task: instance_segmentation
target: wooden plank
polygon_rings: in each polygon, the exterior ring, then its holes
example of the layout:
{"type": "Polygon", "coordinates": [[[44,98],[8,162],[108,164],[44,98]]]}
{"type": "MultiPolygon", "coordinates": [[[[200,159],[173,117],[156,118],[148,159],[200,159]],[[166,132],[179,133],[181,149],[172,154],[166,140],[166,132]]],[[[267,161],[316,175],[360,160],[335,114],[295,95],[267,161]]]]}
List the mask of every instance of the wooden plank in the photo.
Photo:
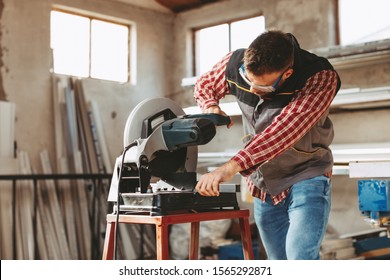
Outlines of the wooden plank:
{"type": "Polygon", "coordinates": [[[65,107],[66,111],[64,113],[66,120],[67,130],[66,128],[67,133],[65,139],[67,143],[67,153],[68,157],[72,157],[74,149],[79,149],[79,139],[78,135],[76,109],[75,99],[74,92],[70,86],[65,88],[64,96],[65,98],[65,107]]]}
{"type": "Polygon", "coordinates": [[[56,170],[59,171],[59,164],[60,158],[64,155],[63,150],[63,130],[61,118],[61,109],[59,93],[63,91],[63,87],[61,84],[60,78],[53,74],[52,75],[51,79],[52,81],[52,95],[53,105],[54,125],[55,147],[56,170]]]}
{"type": "MultiPolygon", "coordinates": [[[[63,174],[69,173],[69,168],[67,159],[66,144],[66,133],[64,133],[68,127],[67,124],[65,95],[66,95],[65,89],[67,86],[66,79],[54,74],[52,76],[53,106],[55,133],[55,147],[56,151],[55,155],[56,161],[56,169],[58,173],[63,174]]],[[[58,183],[59,205],[61,210],[63,220],[69,249],[69,259],[78,259],[78,249],[75,224],[73,200],[72,195],[71,184],[69,180],[59,180],[58,183]]]]}
{"type": "MultiPolygon", "coordinates": [[[[62,173],[73,173],[82,174],[91,172],[89,158],[80,152],[88,150],[84,140],[85,136],[83,126],[86,119],[80,121],[80,100],[77,94],[80,90],[72,78],[58,78],[60,82],[57,83],[56,93],[57,101],[54,105],[58,116],[56,124],[60,128],[57,136],[58,142],[57,146],[62,146],[64,149],[57,148],[57,168],[62,173]],[[64,132],[61,137],[60,131],[64,132]]],[[[61,194],[61,208],[64,214],[64,220],[70,251],[70,259],[91,259],[92,246],[90,213],[91,209],[90,198],[88,197],[87,186],[84,180],[69,181],[67,180],[62,180],[58,183],[58,187],[61,194]]]]}
{"type": "MultiPolygon", "coordinates": [[[[12,212],[13,208],[12,203],[13,199],[12,194],[13,192],[12,181],[0,181],[0,259],[5,260],[13,260],[13,234],[12,230],[13,222],[12,218],[14,214],[12,212]]],[[[11,174],[18,174],[18,163],[17,159],[11,158],[4,158],[0,157],[0,174],[4,175],[11,174]]]]}
{"type": "MultiPolygon", "coordinates": [[[[25,254],[24,256],[23,242],[22,233],[23,231],[21,218],[23,214],[22,209],[23,205],[21,201],[22,196],[19,193],[21,188],[22,188],[24,188],[25,182],[22,182],[22,187],[20,186],[21,184],[17,184],[16,191],[16,198],[15,196],[16,204],[16,210],[14,214],[15,216],[16,214],[15,221],[15,241],[16,249],[15,247],[16,253],[16,260],[22,260],[26,259],[25,254]]],[[[32,235],[32,232],[28,233],[32,235]]]]}
{"type": "Polygon", "coordinates": [[[96,121],[94,116],[92,112],[91,105],[89,102],[87,105],[86,103],[86,109],[88,110],[88,114],[93,143],[93,145],[95,153],[95,158],[91,158],[91,161],[95,160],[97,164],[98,172],[102,174],[105,173],[105,169],[100,145],[100,139],[99,139],[97,130],[96,125],[96,121]]]}
{"type": "MultiPolygon", "coordinates": [[[[46,189],[47,189],[49,208],[50,206],[50,215],[49,217],[54,226],[55,232],[55,236],[58,243],[61,255],[61,259],[70,259],[69,247],[66,236],[65,225],[61,211],[59,201],[57,196],[57,192],[55,184],[53,180],[45,180],[46,189]]],[[[46,149],[40,153],[43,174],[53,174],[52,170],[49,157],[48,151],[46,149]]]]}
{"type": "MultiPolygon", "coordinates": [[[[100,224],[101,221],[99,220],[100,214],[100,210],[101,206],[99,197],[103,194],[100,190],[102,186],[96,181],[92,181],[92,188],[90,200],[90,204],[92,208],[91,215],[91,224],[93,225],[92,232],[92,240],[94,244],[100,244],[100,239],[101,235],[99,231],[101,226],[105,226],[100,224]]],[[[91,158],[90,161],[96,161],[98,169],[98,173],[104,174],[106,171],[101,150],[101,146],[100,141],[97,130],[96,121],[94,116],[92,110],[90,102],[86,105],[86,109],[88,110],[88,114],[91,133],[92,131],[93,142],[95,153],[96,158],[91,158]]],[[[95,245],[93,248],[93,258],[97,258],[100,257],[99,248],[95,245]]],[[[107,212],[103,215],[105,216],[107,212]]],[[[107,196],[104,197],[107,198],[107,196]]],[[[107,204],[107,202],[104,203],[107,204]]]]}
{"type": "MultiPolygon", "coordinates": [[[[83,259],[91,259],[91,227],[89,217],[89,207],[87,199],[86,190],[86,186],[83,180],[76,180],[77,182],[76,192],[78,196],[78,203],[76,204],[79,211],[75,214],[80,218],[78,226],[78,240],[81,247],[81,253],[80,257],[83,259]]],[[[82,168],[81,153],[80,151],[74,151],[74,158],[75,170],[77,174],[82,174],[83,172],[82,168]]]]}
{"type": "Polygon", "coordinates": [[[95,122],[96,129],[98,136],[100,147],[100,149],[102,156],[104,164],[105,172],[111,174],[113,171],[113,166],[106,141],[102,122],[98,105],[95,101],[90,101],[90,109],[93,115],[95,122]]]}
{"type": "Polygon", "coordinates": [[[48,259],[52,260],[56,260],[61,259],[60,247],[56,238],[54,226],[50,218],[51,214],[50,207],[48,206],[49,202],[47,195],[46,185],[40,185],[37,191],[38,211],[38,215],[42,225],[42,232],[45,243],[46,248],[44,250],[46,251],[48,259]]]}
{"type": "Polygon", "coordinates": [[[89,168],[88,172],[93,173],[98,173],[97,159],[94,147],[94,142],[90,124],[86,102],[82,86],[80,80],[75,80],[74,84],[76,93],[75,93],[77,113],[80,120],[78,123],[79,127],[80,136],[83,135],[85,141],[84,145],[80,147],[82,151],[86,154],[87,159],[89,168]]]}
{"type": "MultiPolygon", "coordinates": [[[[32,180],[24,180],[17,184],[17,199],[18,205],[17,210],[19,221],[19,229],[17,226],[17,233],[20,234],[19,239],[20,244],[18,245],[22,248],[19,252],[19,258],[24,259],[31,260],[35,258],[34,229],[33,223],[34,213],[34,188],[32,180]]],[[[21,174],[32,174],[32,170],[30,164],[29,158],[27,152],[23,151],[19,151],[18,157],[21,174]]]]}
{"type": "Polygon", "coordinates": [[[96,258],[99,259],[101,256],[101,250],[104,245],[104,237],[106,226],[106,216],[108,212],[108,203],[107,201],[109,185],[109,180],[102,180],[97,187],[96,201],[97,207],[96,212],[96,216],[94,221],[95,225],[95,229],[94,230],[96,234],[94,242],[96,242],[95,249],[96,258]]]}
{"type": "MultiPolygon", "coordinates": [[[[14,147],[15,104],[10,102],[0,101],[0,174],[6,175],[7,174],[17,174],[17,160],[13,159],[14,147]]],[[[0,259],[13,259],[13,222],[12,218],[14,213],[12,213],[13,190],[11,181],[0,181],[0,219],[1,217],[0,226],[0,259]]]]}
{"type": "Polygon", "coordinates": [[[49,260],[47,249],[46,241],[44,237],[43,230],[44,232],[44,227],[42,222],[41,215],[38,215],[37,218],[37,238],[39,254],[39,259],[42,260],[49,260]]]}
{"type": "MultiPolygon", "coordinates": [[[[68,79],[64,90],[59,98],[61,102],[62,125],[65,132],[63,139],[66,149],[66,160],[63,158],[61,169],[67,173],[75,173],[79,174],[88,173],[84,168],[85,164],[82,160],[79,147],[82,143],[82,136],[79,134],[77,116],[77,111],[75,94],[73,87],[72,79],[68,79]]],[[[75,234],[72,238],[76,239],[77,247],[77,259],[91,259],[91,236],[89,214],[90,209],[86,192],[86,186],[83,180],[69,181],[69,187],[66,187],[65,192],[66,198],[62,201],[67,204],[72,204],[73,227],[71,226],[69,213],[67,213],[67,231],[75,234]]],[[[76,255],[73,249],[72,256],[76,255]]]]}
{"type": "MultiPolygon", "coordinates": [[[[63,98],[64,102],[62,108],[62,115],[63,125],[66,131],[64,140],[66,143],[66,153],[68,166],[63,169],[67,169],[67,173],[74,173],[83,174],[83,164],[80,157],[79,144],[80,144],[79,139],[77,124],[76,105],[73,88],[72,87],[72,80],[68,78],[68,82],[63,94],[63,98]]],[[[78,180],[76,181],[71,181],[70,183],[71,201],[77,201],[77,203],[73,203],[73,211],[75,235],[77,243],[77,249],[78,259],[89,259],[89,253],[85,246],[91,243],[87,240],[90,234],[86,228],[89,228],[89,216],[88,218],[89,211],[84,190],[85,192],[85,187],[82,181],[78,180]]]]}
{"type": "MultiPolygon", "coordinates": [[[[73,201],[72,192],[73,186],[69,180],[59,180],[58,185],[59,189],[61,206],[62,212],[64,216],[66,233],[69,246],[70,250],[70,259],[75,260],[79,259],[78,247],[76,230],[75,209],[75,203],[77,200],[73,201]]],[[[64,156],[60,161],[59,169],[61,174],[65,174],[69,173],[68,165],[67,160],[64,156]]]]}
{"type": "Polygon", "coordinates": [[[8,102],[0,101],[0,144],[1,142],[0,149],[0,157],[7,158],[12,158],[14,149],[14,143],[15,109],[15,104],[8,102]]]}

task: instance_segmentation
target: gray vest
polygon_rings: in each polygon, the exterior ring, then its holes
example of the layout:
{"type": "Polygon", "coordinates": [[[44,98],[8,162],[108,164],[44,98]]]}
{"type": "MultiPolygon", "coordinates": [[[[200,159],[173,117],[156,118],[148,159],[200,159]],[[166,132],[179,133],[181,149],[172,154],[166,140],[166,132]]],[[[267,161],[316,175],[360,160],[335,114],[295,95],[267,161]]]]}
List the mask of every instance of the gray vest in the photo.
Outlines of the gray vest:
{"type": "MultiPolygon", "coordinates": [[[[272,195],[277,195],[299,181],[327,173],[332,170],[333,162],[333,156],[329,148],[334,136],[332,123],[328,116],[327,111],[316,124],[313,128],[308,131],[298,142],[284,152],[273,159],[261,165],[256,172],[252,174],[250,178],[256,187],[272,195]]],[[[241,49],[234,52],[229,60],[226,71],[226,79],[231,93],[236,96],[239,107],[241,108],[245,135],[254,135],[262,132],[273,120],[291,100],[294,96],[295,92],[302,88],[309,77],[322,70],[333,68],[325,58],[318,57],[308,52],[301,49],[293,36],[291,35],[294,45],[294,73],[283,85],[276,93],[271,100],[264,100],[249,92],[250,88],[240,76],[238,70],[242,63],[243,54],[245,50],[241,49]],[[277,92],[283,92],[283,95],[278,95],[277,92]]],[[[244,144],[249,141],[251,137],[246,137],[244,144]]],[[[340,88],[340,79],[337,87],[340,88]]]]}

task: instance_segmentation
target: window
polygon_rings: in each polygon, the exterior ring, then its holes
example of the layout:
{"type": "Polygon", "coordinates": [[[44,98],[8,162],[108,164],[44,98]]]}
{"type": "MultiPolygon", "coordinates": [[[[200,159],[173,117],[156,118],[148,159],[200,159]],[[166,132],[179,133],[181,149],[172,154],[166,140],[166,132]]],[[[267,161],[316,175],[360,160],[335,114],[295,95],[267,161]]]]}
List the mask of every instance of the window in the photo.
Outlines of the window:
{"type": "Polygon", "coordinates": [[[339,0],[339,21],[340,41],[340,45],[347,45],[356,44],[390,38],[390,18],[389,14],[390,8],[390,1],[386,0],[339,0]]]}
{"type": "Polygon", "coordinates": [[[260,34],[265,31],[265,21],[264,16],[259,16],[251,18],[227,23],[200,29],[195,31],[195,75],[199,75],[210,70],[213,65],[224,55],[230,51],[233,51],[239,48],[245,48],[260,34]]]}
{"type": "Polygon", "coordinates": [[[119,24],[93,18],[57,11],[51,11],[51,47],[53,50],[53,69],[55,73],[83,77],[88,77],[120,82],[127,82],[129,79],[129,26],[123,24],[119,24]]]}

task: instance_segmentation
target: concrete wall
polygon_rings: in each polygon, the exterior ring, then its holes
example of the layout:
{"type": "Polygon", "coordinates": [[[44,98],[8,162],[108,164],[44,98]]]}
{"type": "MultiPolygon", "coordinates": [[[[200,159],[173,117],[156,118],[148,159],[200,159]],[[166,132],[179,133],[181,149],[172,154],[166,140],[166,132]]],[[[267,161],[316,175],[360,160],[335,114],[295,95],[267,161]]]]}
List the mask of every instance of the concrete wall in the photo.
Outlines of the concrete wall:
{"type": "Polygon", "coordinates": [[[18,148],[27,151],[35,168],[40,168],[38,158],[41,150],[48,149],[52,157],[54,152],[54,130],[50,72],[51,64],[50,35],[50,12],[54,4],[134,22],[136,30],[136,59],[137,85],[121,84],[90,79],[85,81],[87,93],[97,101],[101,109],[101,115],[111,155],[114,159],[122,150],[123,129],[127,118],[133,107],[140,101],[148,97],[168,95],[169,90],[168,78],[166,73],[170,73],[173,42],[172,28],[174,17],[172,13],[146,9],[115,1],[97,0],[1,0],[0,4],[1,18],[1,36],[0,41],[1,49],[0,64],[1,68],[0,91],[0,98],[16,103],[16,137],[18,148]]]}

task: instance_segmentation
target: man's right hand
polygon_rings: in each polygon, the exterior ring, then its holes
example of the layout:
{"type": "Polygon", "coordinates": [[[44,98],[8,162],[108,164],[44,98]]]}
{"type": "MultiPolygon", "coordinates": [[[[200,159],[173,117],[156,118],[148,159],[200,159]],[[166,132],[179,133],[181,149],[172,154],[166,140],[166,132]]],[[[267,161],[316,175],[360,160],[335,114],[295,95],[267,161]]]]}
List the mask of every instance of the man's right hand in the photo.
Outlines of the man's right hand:
{"type": "Polygon", "coordinates": [[[228,128],[232,127],[234,123],[233,122],[232,118],[229,116],[223,111],[221,109],[218,105],[213,105],[215,106],[211,106],[203,110],[203,113],[210,113],[219,114],[224,116],[228,116],[230,118],[230,122],[228,126],[226,127],[228,128]]]}

